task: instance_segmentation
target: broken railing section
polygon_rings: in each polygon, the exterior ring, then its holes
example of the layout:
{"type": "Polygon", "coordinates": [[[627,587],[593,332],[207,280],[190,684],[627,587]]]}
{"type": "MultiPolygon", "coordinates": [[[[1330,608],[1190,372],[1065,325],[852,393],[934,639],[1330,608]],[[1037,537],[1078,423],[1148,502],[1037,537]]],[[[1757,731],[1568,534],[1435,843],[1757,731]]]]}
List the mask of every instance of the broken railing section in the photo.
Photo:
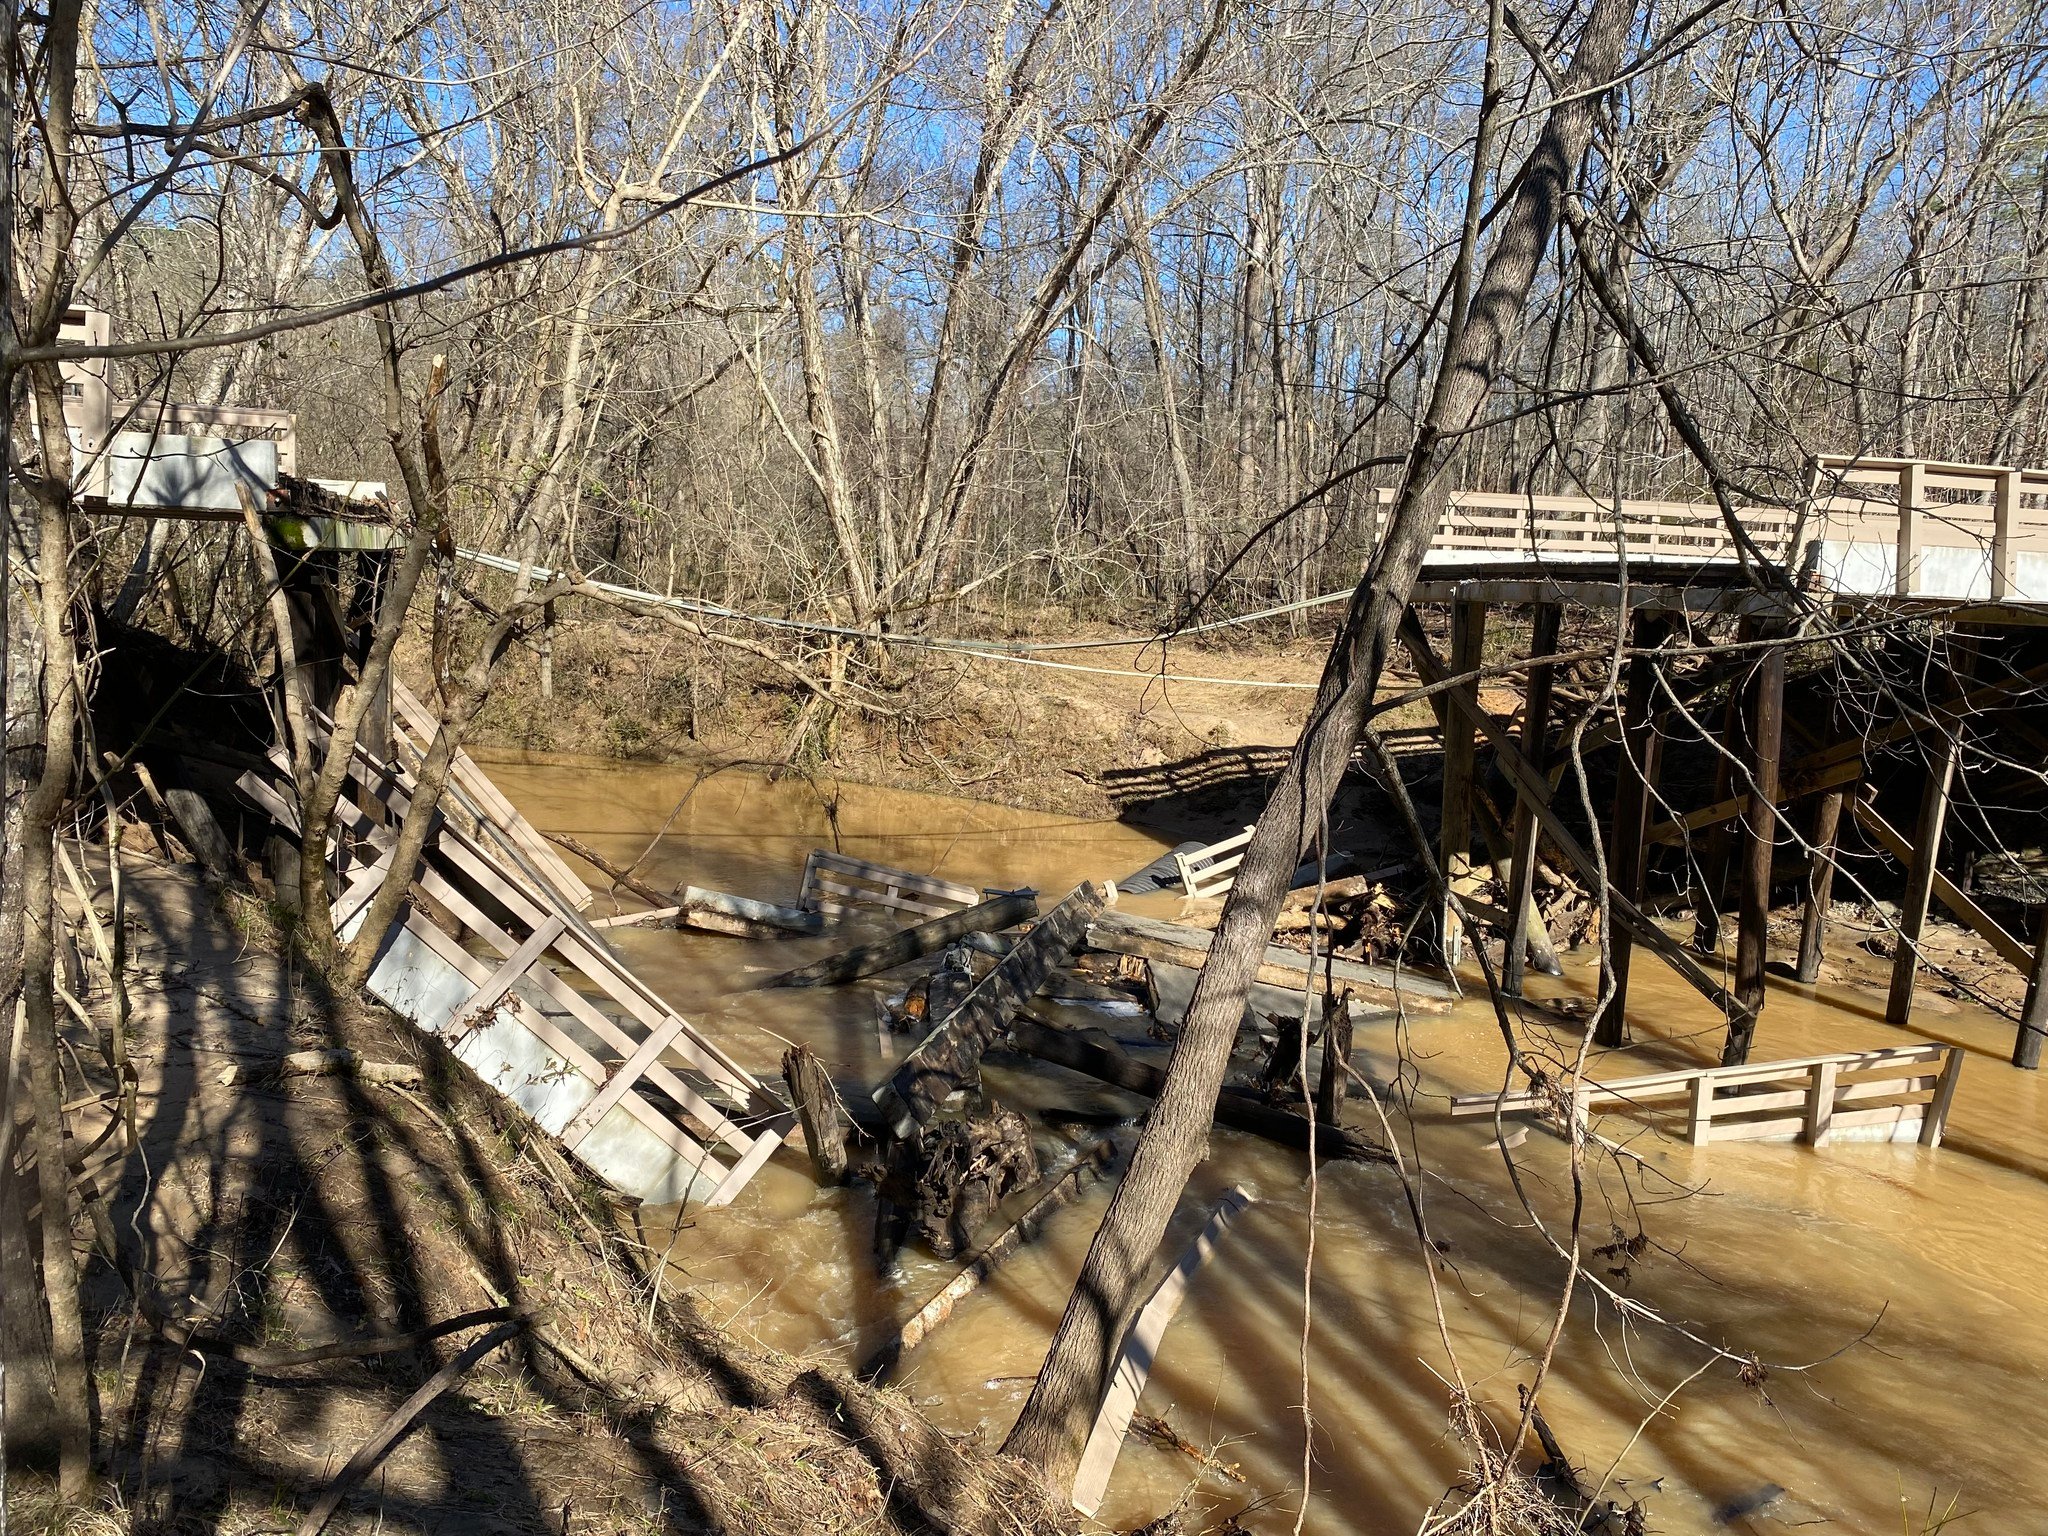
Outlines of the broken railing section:
{"type": "Polygon", "coordinates": [[[927,918],[941,916],[982,902],[984,893],[973,887],[929,876],[922,876],[821,849],[808,855],[800,886],[799,907],[837,917],[862,906],[899,910],[927,918]]]}
{"type": "Polygon", "coordinates": [[[1167,1272],[1131,1322],[1122,1339],[1109,1384],[1086,1443],[1070,1494],[1073,1508],[1092,1517],[1102,1501],[1167,1328],[1180,1309],[1193,1278],[1207,1264],[1226,1229],[1253,1199],[1242,1187],[1233,1187],[1221,1200],[1197,1236],[1172,1269],[1167,1272]]]}
{"type": "MultiPolygon", "coordinates": [[[[795,1126],[783,1102],[680,1016],[621,963],[530,860],[439,814],[414,879],[415,894],[385,938],[369,977],[370,992],[429,1033],[615,1189],[655,1204],[692,1199],[719,1206],[732,1199],[795,1126]],[[595,997],[571,985],[563,971],[577,972],[596,987],[595,997]]],[[[350,938],[385,875],[415,788],[411,772],[356,749],[350,775],[383,819],[343,800],[329,842],[342,887],[332,913],[338,934],[350,938]]],[[[283,825],[296,829],[297,809],[275,783],[248,772],[239,786],[283,825]]]]}
{"type": "Polygon", "coordinates": [[[952,1093],[978,1081],[981,1057],[1027,1000],[1037,993],[1113,897],[1113,887],[1092,883],[1083,885],[1036,924],[931,1032],[914,1048],[887,1082],[875,1090],[874,1099],[901,1138],[928,1121],[952,1093]]]}
{"type": "Polygon", "coordinates": [[[1583,1126],[1596,1111],[1648,1116],[1682,1107],[1685,1139],[1695,1146],[1730,1140],[1801,1141],[1821,1147],[1835,1140],[1916,1141],[1931,1148],[1940,1145],[1966,1053],[1958,1046],[1927,1044],[1728,1067],[1701,1067],[1600,1082],[1591,1081],[1502,1095],[1457,1096],[1452,1099],[1451,1118],[1546,1117],[1583,1126]]]}

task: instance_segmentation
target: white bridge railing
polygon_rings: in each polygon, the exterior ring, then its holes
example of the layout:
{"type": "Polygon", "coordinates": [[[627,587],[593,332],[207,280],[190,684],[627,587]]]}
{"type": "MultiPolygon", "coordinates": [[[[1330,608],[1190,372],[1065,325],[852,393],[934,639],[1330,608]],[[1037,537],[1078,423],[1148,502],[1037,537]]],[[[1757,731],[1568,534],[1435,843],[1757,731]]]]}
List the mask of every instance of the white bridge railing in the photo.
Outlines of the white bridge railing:
{"type": "MultiPolygon", "coordinates": [[[[1825,455],[1813,460],[1801,507],[1742,507],[1738,513],[1746,533],[1766,556],[1810,573],[1822,588],[1850,594],[2048,602],[2048,469],[1825,455]]],[[[1598,563],[1616,561],[1624,545],[1629,559],[1714,563],[1735,561],[1739,552],[1718,508],[1711,503],[1641,499],[1614,503],[1590,497],[1455,490],[1429,555],[1432,566],[1499,560],[1598,563]]],[[[1380,490],[1381,505],[1391,502],[1393,491],[1380,490]]]]}

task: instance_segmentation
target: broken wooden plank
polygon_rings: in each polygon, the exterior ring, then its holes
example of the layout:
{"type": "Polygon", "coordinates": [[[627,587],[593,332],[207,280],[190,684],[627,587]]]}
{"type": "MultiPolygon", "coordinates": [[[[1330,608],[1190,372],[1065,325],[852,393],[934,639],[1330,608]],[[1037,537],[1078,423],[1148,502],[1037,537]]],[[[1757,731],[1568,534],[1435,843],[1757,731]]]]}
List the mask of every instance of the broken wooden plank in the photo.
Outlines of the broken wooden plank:
{"type": "MultiPolygon", "coordinates": [[[[1084,943],[1088,948],[1137,956],[1147,960],[1199,969],[1205,962],[1214,939],[1211,931],[1110,911],[1090,923],[1084,943]]],[[[1337,988],[1382,1006],[1396,1002],[1412,1010],[1446,1012],[1458,994],[1449,982],[1421,971],[1378,966],[1318,955],[1314,961],[1314,978],[1319,991],[1326,971],[1337,988]]],[[[1310,955],[1278,945],[1269,945],[1253,979],[1300,993],[1309,980],[1310,955]]]]}
{"type": "Polygon", "coordinates": [[[761,981],[760,989],[814,987],[840,985],[898,967],[942,949],[970,932],[1002,930],[1033,919],[1039,910],[1034,892],[1007,893],[964,909],[918,923],[883,940],[842,951],[761,981]]]}
{"type": "Polygon", "coordinates": [[[982,1053],[1079,941],[1112,896],[1110,887],[1085,883],[1029,931],[947,1018],[943,1018],[874,1093],[875,1103],[887,1114],[901,1136],[929,1119],[947,1096],[976,1078],[982,1053]]]}
{"type": "Polygon", "coordinates": [[[1166,1328],[1180,1309],[1192,1278],[1207,1264],[1227,1227],[1253,1200],[1241,1186],[1228,1191],[1178,1263],[1164,1277],[1138,1313],[1122,1343],[1105,1397],[1087,1442],[1073,1483],[1072,1506],[1084,1515],[1092,1515],[1099,1508],[1137,1406],[1147,1382],[1166,1328]]]}
{"type": "Polygon", "coordinates": [[[951,1281],[913,1314],[889,1340],[872,1352],[859,1368],[859,1376],[871,1382],[884,1380],[903,1356],[918,1347],[931,1332],[948,1319],[961,1300],[980,1287],[1008,1258],[1034,1237],[1050,1214],[1070,1203],[1109,1168],[1115,1153],[1114,1141],[1104,1137],[1060,1174],[1047,1177],[1019,1219],[977,1249],[951,1281]]]}

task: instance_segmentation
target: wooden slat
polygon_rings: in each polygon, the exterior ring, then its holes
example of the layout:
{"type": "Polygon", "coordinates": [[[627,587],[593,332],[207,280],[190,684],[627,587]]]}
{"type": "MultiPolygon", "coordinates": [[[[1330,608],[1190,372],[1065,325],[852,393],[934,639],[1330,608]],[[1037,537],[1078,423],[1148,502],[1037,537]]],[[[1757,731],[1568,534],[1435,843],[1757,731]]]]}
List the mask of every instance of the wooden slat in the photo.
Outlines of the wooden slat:
{"type": "Polygon", "coordinates": [[[672,1014],[666,1024],[649,1033],[632,1054],[613,1068],[603,1081],[597,1094],[573,1117],[561,1134],[562,1143],[573,1151],[594,1128],[600,1119],[637,1085],[648,1067],[653,1064],[685,1025],[680,1015],[672,1014]]]}
{"type": "Polygon", "coordinates": [[[1206,1265],[1226,1228],[1253,1199],[1242,1187],[1233,1187],[1224,1197],[1195,1240],[1146,1301],[1123,1340],[1105,1396],[1084,1449],[1072,1490],[1072,1506],[1085,1515],[1092,1515],[1100,1505],[1166,1329],[1181,1306],[1193,1277],[1206,1265]]]}

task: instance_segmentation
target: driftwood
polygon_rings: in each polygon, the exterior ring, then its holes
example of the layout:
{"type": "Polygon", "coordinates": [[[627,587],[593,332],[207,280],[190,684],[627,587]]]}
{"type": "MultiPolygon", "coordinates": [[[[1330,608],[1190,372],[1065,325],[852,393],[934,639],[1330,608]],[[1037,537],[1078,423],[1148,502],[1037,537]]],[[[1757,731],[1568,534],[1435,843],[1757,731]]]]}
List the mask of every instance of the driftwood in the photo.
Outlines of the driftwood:
{"type": "MultiPolygon", "coordinates": [[[[1164,1087],[1166,1072],[1134,1058],[1118,1048],[1043,1022],[1029,1008],[1011,1024],[1011,1040],[1026,1053],[1139,1095],[1156,1099],[1164,1087]]],[[[1317,1157],[1381,1164],[1393,1161],[1390,1152],[1351,1130],[1335,1126],[1316,1126],[1304,1117],[1266,1103],[1241,1089],[1225,1087],[1218,1096],[1214,1113],[1216,1123],[1299,1150],[1307,1150],[1312,1133],[1317,1157]]]]}
{"type": "Polygon", "coordinates": [[[752,938],[787,935],[810,936],[823,932],[825,921],[822,913],[753,899],[687,884],[676,894],[679,905],[676,920],[678,926],[727,935],[752,938]]]}
{"type": "MultiPolygon", "coordinates": [[[[343,1076],[371,1085],[398,1087],[419,1087],[424,1080],[422,1069],[416,1065],[370,1060],[349,1048],[310,1050],[292,1053],[276,1060],[274,1070],[277,1078],[343,1076]]],[[[248,1075],[243,1065],[232,1063],[222,1070],[218,1080],[223,1087],[247,1079],[248,1075]]]]}
{"type": "Polygon", "coordinates": [[[949,1016],[944,1016],[873,1096],[902,1137],[927,1120],[952,1092],[977,1078],[982,1053],[1081,939],[1089,925],[1104,910],[1110,892],[1099,884],[1082,885],[1034,927],[949,1016]]]}
{"type": "Polygon", "coordinates": [[[904,1240],[915,1235],[937,1258],[950,1258],[970,1246],[976,1232],[1010,1193],[1036,1180],[1039,1172],[1029,1125],[1017,1112],[991,1102],[986,1112],[941,1118],[906,1138],[889,1140],[884,1164],[866,1172],[878,1182],[881,1206],[877,1213],[876,1251],[886,1264],[904,1240]]]}
{"type": "Polygon", "coordinates": [[[801,1044],[790,1047],[782,1057],[782,1071],[798,1115],[807,1149],[822,1178],[830,1185],[844,1182],[849,1167],[839,1098],[822,1063],[809,1047],[801,1044]]]}
{"type": "Polygon", "coordinates": [[[1037,902],[1033,893],[1007,893],[962,910],[926,920],[875,943],[858,946],[777,975],[761,983],[761,989],[839,985],[894,968],[943,949],[970,932],[1000,930],[1029,920],[1037,915],[1037,902]]]}
{"type": "Polygon", "coordinates": [[[1050,1214],[1070,1203],[1109,1167],[1114,1155],[1114,1143],[1105,1137],[1063,1172],[1044,1181],[1025,1212],[993,1239],[979,1247],[953,1279],[913,1314],[889,1340],[870,1354],[860,1367],[859,1376],[870,1381],[884,1380],[904,1354],[918,1347],[932,1331],[947,1320],[961,1300],[973,1292],[1011,1256],[1034,1237],[1050,1214]]]}
{"type": "Polygon", "coordinates": [[[663,893],[630,873],[573,836],[561,833],[546,833],[546,837],[596,868],[615,884],[657,908],[671,904],[673,899],[670,893],[663,893]]]}

